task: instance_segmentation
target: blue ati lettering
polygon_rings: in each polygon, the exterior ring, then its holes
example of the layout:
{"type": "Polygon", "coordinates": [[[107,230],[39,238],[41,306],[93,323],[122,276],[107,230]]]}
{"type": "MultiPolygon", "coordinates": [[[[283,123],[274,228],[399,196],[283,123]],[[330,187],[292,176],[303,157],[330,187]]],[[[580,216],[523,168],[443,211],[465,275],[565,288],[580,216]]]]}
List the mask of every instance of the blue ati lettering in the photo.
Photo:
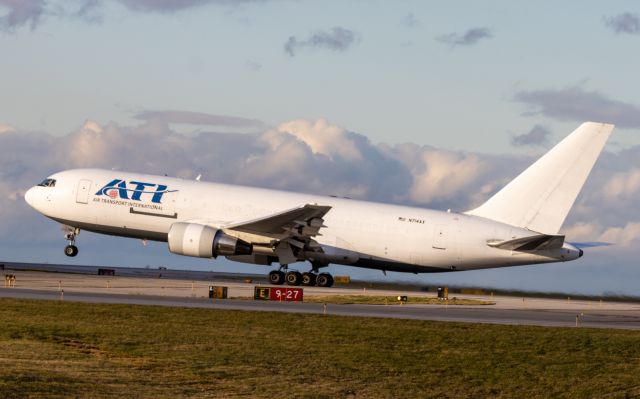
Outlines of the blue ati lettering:
{"type": "Polygon", "coordinates": [[[111,198],[118,198],[126,200],[141,201],[150,197],[152,203],[161,203],[163,195],[169,192],[175,192],[179,190],[169,190],[166,185],[142,182],[134,181],[127,182],[121,179],[114,179],[98,191],[95,195],[100,196],[105,195],[111,198]]]}

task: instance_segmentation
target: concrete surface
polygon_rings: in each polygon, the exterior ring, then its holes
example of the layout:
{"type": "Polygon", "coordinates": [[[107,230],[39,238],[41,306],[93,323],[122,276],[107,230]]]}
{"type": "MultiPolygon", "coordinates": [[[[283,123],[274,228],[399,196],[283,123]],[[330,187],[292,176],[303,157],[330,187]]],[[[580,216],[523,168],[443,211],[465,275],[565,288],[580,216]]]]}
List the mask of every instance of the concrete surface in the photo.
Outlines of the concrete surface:
{"type": "MultiPolygon", "coordinates": [[[[252,300],[254,287],[260,285],[222,278],[197,280],[188,280],[177,278],[159,278],[153,275],[144,277],[102,276],[93,275],[16,270],[5,270],[3,274],[12,274],[16,276],[15,288],[0,288],[0,297],[26,298],[104,303],[124,303],[166,306],[195,307],[257,311],[325,313],[324,304],[257,301],[252,300]],[[228,297],[243,299],[212,300],[208,298],[209,285],[228,286],[228,297]]],[[[468,306],[452,305],[428,305],[412,304],[387,306],[381,305],[327,305],[326,313],[331,315],[378,317],[508,324],[575,327],[577,316],[579,327],[640,329],[640,304],[628,303],[504,297],[500,296],[456,295],[456,297],[493,301],[495,305],[468,306]]],[[[324,288],[304,287],[304,297],[319,295],[369,295],[394,296],[398,295],[434,297],[435,293],[344,288],[340,287],[324,288]]]]}

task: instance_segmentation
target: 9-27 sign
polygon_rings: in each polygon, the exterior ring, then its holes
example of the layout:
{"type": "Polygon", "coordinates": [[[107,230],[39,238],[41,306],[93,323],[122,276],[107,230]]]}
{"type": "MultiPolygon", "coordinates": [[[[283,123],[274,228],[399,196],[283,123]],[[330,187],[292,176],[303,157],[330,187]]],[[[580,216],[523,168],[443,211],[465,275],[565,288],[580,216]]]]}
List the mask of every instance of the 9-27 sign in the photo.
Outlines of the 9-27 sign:
{"type": "Polygon", "coordinates": [[[303,288],[276,287],[254,287],[254,299],[259,300],[286,301],[303,301],[303,288]]]}

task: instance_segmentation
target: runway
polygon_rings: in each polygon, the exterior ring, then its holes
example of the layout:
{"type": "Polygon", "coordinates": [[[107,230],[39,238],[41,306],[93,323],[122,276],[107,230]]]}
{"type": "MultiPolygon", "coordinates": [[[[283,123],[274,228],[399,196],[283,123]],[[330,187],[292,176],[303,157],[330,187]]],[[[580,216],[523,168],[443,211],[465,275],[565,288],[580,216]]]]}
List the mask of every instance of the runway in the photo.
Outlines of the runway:
{"type": "Polygon", "coordinates": [[[358,305],[354,304],[344,305],[330,304],[326,305],[317,303],[298,303],[259,301],[244,299],[212,300],[207,298],[85,292],[57,292],[49,290],[40,290],[17,288],[0,289],[0,297],[29,299],[74,301],[94,303],[148,305],[193,308],[204,308],[249,311],[263,311],[320,314],[355,317],[374,317],[425,320],[520,325],[566,327],[576,327],[576,315],[579,327],[629,329],[640,330],[640,311],[637,306],[625,306],[625,310],[608,308],[578,311],[569,309],[549,309],[527,308],[513,309],[496,306],[456,306],[434,305],[358,305]]]}
{"type": "MultiPolygon", "coordinates": [[[[94,303],[110,303],[223,309],[232,310],[323,314],[354,317],[374,317],[520,325],[568,327],[582,327],[632,329],[640,330],[640,303],[565,300],[484,295],[455,295],[462,298],[490,301],[494,305],[477,305],[471,306],[420,304],[388,305],[334,304],[277,302],[252,300],[254,287],[264,284],[259,276],[256,282],[241,275],[159,269],[113,268],[117,275],[109,276],[97,275],[99,268],[94,266],[45,265],[1,262],[5,275],[12,274],[16,277],[15,288],[0,288],[0,298],[14,298],[74,301],[94,303]],[[209,285],[227,286],[230,299],[214,300],[208,298],[209,285]]],[[[410,297],[435,297],[433,292],[353,288],[346,286],[337,286],[330,288],[304,287],[304,297],[340,295],[366,295],[394,297],[401,294],[410,297]]]]}

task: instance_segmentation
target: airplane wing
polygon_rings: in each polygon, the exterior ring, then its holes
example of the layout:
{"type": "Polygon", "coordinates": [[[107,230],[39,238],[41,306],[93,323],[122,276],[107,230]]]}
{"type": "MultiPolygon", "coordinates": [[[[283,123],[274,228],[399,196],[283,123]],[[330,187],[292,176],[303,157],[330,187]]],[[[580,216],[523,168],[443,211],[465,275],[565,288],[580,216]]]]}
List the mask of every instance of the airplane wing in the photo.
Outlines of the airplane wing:
{"type": "Polygon", "coordinates": [[[302,207],[295,208],[279,213],[248,221],[225,226],[225,229],[266,236],[276,239],[282,239],[296,237],[313,237],[319,234],[319,229],[323,227],[323,216],[332,208],[329,206],[323,206],[315,204],[307,204],[302,207]]]}
{"type": "Polygon", "coordinates": [[[319,230],[324,226],[324,217],[331,207],[314,204],[307,204],[303,206],[253,220],[225,226],[225,229],[235,231],[270,237],[279,241],[275,248],[275,252],[279,257],[282,264],[295,263],[296,259],[293,248],[310,251],[321,251],[320,247],[312,238],[320,235],[319,230]]]}
{"type": "Polygon", "coordinates": [[[487,244],[492,247],[501,249],[517,251],[524,251],[547,250],[562,248],[565,236],[561,235],[551,235],[539,234],[532,236],[524,237],[510,240],[496,241],[489,241],[487,244]]]}

